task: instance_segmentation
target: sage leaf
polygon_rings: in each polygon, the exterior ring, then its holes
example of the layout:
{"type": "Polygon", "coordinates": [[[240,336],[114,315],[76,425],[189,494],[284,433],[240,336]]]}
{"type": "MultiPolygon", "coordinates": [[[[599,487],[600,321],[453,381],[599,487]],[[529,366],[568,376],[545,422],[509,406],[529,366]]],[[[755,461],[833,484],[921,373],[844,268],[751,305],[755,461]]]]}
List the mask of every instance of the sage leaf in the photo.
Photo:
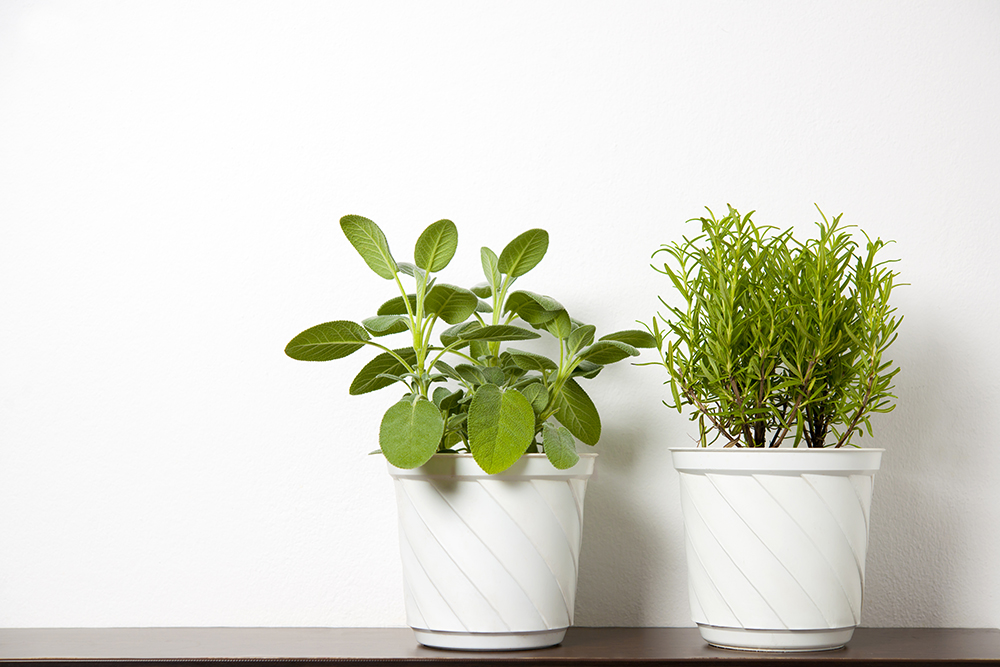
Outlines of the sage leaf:
{"type": "Polygon", "coordinates": [[[499,356],[500,366],[505,376],[505,383],[508,387],[512,385],[528,371],[521,368],[515,364],[511,355],[504,350],[499,356]]]}
{"type": "Polygon", "coordinates": [[[453,257],[456,251],[458,242],[458,233],[455,225],[451,220],[444,219],[436,222],[427,227],[421,234],[416,243],[414,255],[414,259],[417,266],[429,272],[437,272],[446,267],[453,257]]]}
{"type": "Polygon", "coordinates": [[[520,389],[521,393],[529,400],[536,415],[540,414],[547,406],[549,397],[547,388],[540,382],[533,382],[520,389]]]}
{"type": "Polygon", "coordinates": [[[565,339],[569,337],[572,331],[572,325],[568,313],[564,310],[557,312],[555,317],[545,322],[543,326],[554,336],[560,339],[565,339]]]}
{"type": "MultiPolygon", "coordinates": [[[[408,313],[405,303],[402,296],[397,296],[383,303],[376,311],[378,316],[389,315],[407,315],[408,313]]],[[[410,304],[411,311],[416,312],[416,294],[408,294],[407,298],[410,304]]]]}
{"type": "Polygon", "coordinates": [[[451,366],[443,361],[439,360],[434,364],[434,368],[438,370],[449,378],[458,381],[462,381],[463,377],[451,366]]]}
{"type": "Polygon", "coordinates": [[[521,317],[521,310],[526,306],[532,305],[536,306],[538,311],[543,312],[552,312],[557,313],[558,311],[565,310],[561,304],[551,297],[524,290],[518,290],[509,295],[505,305],[504,312],[513,312],[521,317]]]}
{"type": "Polygon", "coordinates": [[[511,241],[501,253],[498,262],[499,271],[512,277],[517,277],[526,273],[536,266],[544,256],[547,250],[549,239],[548,233],[541,229],[532,229],[523,233],[511,241]]]}
{"type": "Polygon", "coordinates": [[[366,330],[374,336],[379,337],[402,332],[408,330],[408,318],[403,315],[383,315],[364,319],[362,324],[366,330]]]}
{"type": "Polygon", "coordinates": [[[525,452],[533,441],[535,418],[531,405],[521,393],[514,389],[502,390],[495,385],[485,384],[476,391],[469,408],[468,426],[469,446],[475,460],[485,472],[492,474],[499,473],[513,465],[525,452]]]}
{"type": "Polygon", "coordinates": [[[439,410],[433,403],[422,397],[412,396],[395,403],[385,414],[380,425],[379,440],[380,448],[390,463],[398,468],[410,469],[415,468],[427,462],[437,450],[444,430],[444,421],[439,410]]]}
{"type": "Polygon", "coordinates": [[[493,293],[499,293],[502,281],[502,277],[498,268],[498,257],[492,250],[486,247],[481,247],[481,260],[484,274],[493,293]]]}
{"type": "Polygon", "coordinates": [[[485,366],[479,369],[487,383],[493,384],[501,387],[505,381],[505,375],[502,369],[497,367],[485,366]]]}
{"type": "Polygon", "coordinates": [[[312,327],[300,333],[289,342],[285,349],[286,354],[293,359],[307,361],[326,361],[345,357],[361,348],[371,337],[361,325],[351,321],[332,321],[312,327]]]}
{"type": "Polygon", "coordinates": [[[442,401],[452,393],[448,388],[444,387],[439,387],[434,390],[432,397],[432,402],[437,405],[440,410],[442,401]]]}
{"type": "Polygon", "coordinates": [[[589,361],[596,364],[603,365],[617,362],[630,356],[638,356],[639,352],[633,346],[616,341],[607,340],[603,340],[597,342],[580,353],[579,358],[582,361],[589,361]]]}
{"type": "Polygon", "coordinates": [[[455,368],[461,379],[473,386],[477,386],[486,384],[486,379],[482,372],[483,367],[475,366],[468,364],[458,364],[455,368]]]}
{"type": "Polygon", "coordinates": [[[585,391],[572,379],[568,379],[559,393],[555,397],[557,409],[554,417],[563,425],[578,439],[588,445],[595,445],[600,438],[601,428],[600,418],[595,405],[585,391]]]}
{"type": "Polygon", "coordinates": [[[656,338],[648,332],[640,330],[624,330],[602,336],[599,340],[604,341],[614,341],[621,342],[636,348],[656,348],[656,338]]]}
{"type": "Polygon", "coordinates": [[[493,307],[487,302],[481,299],[480,299],[478,304],[476,308],[476,312],[483,313],[493,313],[493,307]]]}
{"type": "Polygon", "coordinates": [[[507,348],[507,352],[509,353],[514,364],[523,369],[528,371],[535,370],[539,371],[552,370],[558,370],[558,365],[554,361],[542,355],[513,348],[507,348]]]}
{"type": "Polygon", "coordinates": [[[516,291],[509,296],[504,307],[504,313],[512,312],[526,322],[537,328],[556,318],[559,314],[565,310],[556,300],[550,297],[526,291],[516,291]]]}
{"type": "Polygon", "coordinates": [[[490,325],[485,327],[469,328],[464,330],[457,335],[464,340],[497,341],[527,340],[541,337],[540,335],[532,331],[519,327],[508,325],[490,325]]]}
{"type": "MultiPolygon", "coordinates": [[[[459,404],[464,395],[464,391],[460,389],[451,393],[447,396],[443,397],[439,405],[440,409],[447,412],[459,404]]],[[[462,421],[459,419],[454,419],[451,424],[456,425],[462,421]]]]}
{"type": "Polygon", "coordinates": [[[573,329],[568,339],[568,346],[571,354],[575,354],[576,352],[589,345],[593,342],[596,330],[596,327],[592,325],[582,325],[573,329]]]}
{"type": "Polygon", "coordinates": [[[471,357],[481,362],[492,355],[489,349],[489,343],[481,340],[470,341],[469,354],[471,357]]]}
{"type": "Polygon", "coordinates": [[[444,284],[439,284],[434,286],[426,296],[424,303],[426,314],[434,314],[449,324],[457,324],[469,318],[476,309],[479,302],[478,298],[470,291],[460,287],[444,284]]]}
{"type": "MultiPolygon", "coordinates": [[[[410,370],[391,354],[387,352],[383,352],[375,357],[363,367],[353,380],[349,390],[350,395],[362,395],[389,386],[402,378],[397,377],[410,370]]],[[[412,367],[416,362],[416,352],[411,348],[401,348],[393,351],[412,367]]]]}
{"type": "Polygon", "coordinates": [[[493,293],[491,285],[487,283],[483,282],[484,283],[479,283],[471,288],[470,292],[471,291],[479,297],[483,299],[490,298],[493,293]]]}
{"type": "Polygon", "coordinates": [[[425,271],[408,262],[397,262],[397,268],[399,272],[415,278],[419,278],[423,279],[426,275],[425,271]]]}
{"type": "Polygon", "coordinates": [[[544,451],[549,461],[557,469],[564,470],[572,467],[579,462],[579,456],[577,452],[573,435],[563,426],[558,426],[546,421],[542,426],[542,435],[544,451]]]}
{"type": "Polygon", "coordinates": [[[340,223],[343,232],[348,239],[371,269],[380,276],[386,279],[393,279],[397,271],[397,266],[390,252],[386,238],[381,229],[372,221],[364,217],[355,215],[348,215],[341,218],[340,223]]]}
{"type": "Polygon", "coordinates": [[[575,367],[571,373],[571,377],[580,377],[586,379],[592,379],[597,376],[604,367],[604,366],[587,361],[582,361],[575,367]]]}
{"type": "Polygon", "coordinates": [[[460,334],[467,329],[474,329],[482,327],[477,321],[469,321],[467,322],[461,322],[448,328],[441,333],[440,338],[442,343],[446,348],[461,340],[460,334]]]}

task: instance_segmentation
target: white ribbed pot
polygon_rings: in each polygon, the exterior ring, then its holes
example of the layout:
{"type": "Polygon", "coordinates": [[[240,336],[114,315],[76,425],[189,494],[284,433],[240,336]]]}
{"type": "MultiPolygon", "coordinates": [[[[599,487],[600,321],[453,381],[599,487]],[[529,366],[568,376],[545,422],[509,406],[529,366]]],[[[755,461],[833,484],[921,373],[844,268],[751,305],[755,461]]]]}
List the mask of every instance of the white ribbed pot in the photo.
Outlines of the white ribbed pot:
{"type": "Polygon", "coordinates": [[[692,615],[706,641],[720,647],[770,651],[809,651],[839,648],[849,641],[860,621],[873,479],[880,464],[882,449],[830,449],[786,448],[763,449],[671,448],[674,467],[679,471],[692,615]]]}
{"type": "Polygon", "coordinates": [[[425,465],[409,471],[388,465],[396,490],[407,621],[420,643],[432,647],[469,650],[511,650],[537,648],[559,644],[573,620],[586,484],[593,472],[596,454],[582,454],[577,465],[567,470],[556,470],[542,454],[525,455],[507,471],[491,476],[482,471],[470,455],[437,454],[425,465]]]}

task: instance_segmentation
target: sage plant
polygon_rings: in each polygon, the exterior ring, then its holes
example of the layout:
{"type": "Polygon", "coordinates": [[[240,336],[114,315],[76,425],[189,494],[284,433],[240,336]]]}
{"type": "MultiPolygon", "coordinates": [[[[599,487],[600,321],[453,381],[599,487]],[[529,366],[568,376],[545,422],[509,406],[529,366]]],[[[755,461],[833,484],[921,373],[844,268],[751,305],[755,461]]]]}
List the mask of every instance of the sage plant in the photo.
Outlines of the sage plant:
{"type": "Polygon", "coordinates": [[[643,330],[622,330],[595,341],[595,327],[573,319],[559,302],[548,296],[525,290],[511,291],[513,284],[542,260],[548,248],[548,232],[533,228],[514,238],[499,255],[484,246],[480,254],[486,281],[470,289],[438,282],[436,274],[449,264],[458,246],[458,230],[451,220],[439,220],[425,229],[416,242],[413,263],[395,262],[382,229],[367,218],[350,214],[339,221],[346,237],[377,276],[394,283],[399,293],[379,306],[375,315],[359,322],[338,320],[311,327],[290,340],[284,352],[296,360],[324,361],[345,357],[367,345],[382,350],[354,377],[349,394],[358,395],[402,383],[406,393],[386,411],[379,428],[379,451],[394,465],[403,469],[420,466],[436,453],[470,452],[483,470],[491,474],[505,470],[527,452],[543,452],[556,469],[570,468],[579,460],[575,440],[594,446],[600,437],[601,423],[597,408],[577,380],[594,379],[605,365],[638,355],[638,347],[655,347],[653,336],[643,330]],[[539,330],[551,335],[558,343],[559,361],[537,353],[504,346],[508,342],[540,338],[539,330]],[[374,339],[400,334],[407,340],[402,347],[391,348],[374,339]],[[433,338],[439,321],[451,326],[439,333],[439,344],[433,338]],[[412,291],[405,289],[403,279],[414,281],[412,291]]]}

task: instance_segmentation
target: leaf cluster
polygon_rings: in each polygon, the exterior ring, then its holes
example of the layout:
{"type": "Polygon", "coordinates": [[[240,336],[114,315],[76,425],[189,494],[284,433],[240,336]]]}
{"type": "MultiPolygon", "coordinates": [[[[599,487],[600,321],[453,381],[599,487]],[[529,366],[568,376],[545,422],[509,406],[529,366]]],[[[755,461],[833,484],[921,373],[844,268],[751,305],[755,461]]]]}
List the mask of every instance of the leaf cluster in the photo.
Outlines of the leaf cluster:
{"type": "Polygon", "coordinates": [[[865,245],[861,248],[836,216],[831,223],[821,212],[815,237],[800,243],[789,230],[760,226],[731,207],[725,217],[696,218],[702,233],[661,247],[652,256],[665,255],[662,267],[652,267],[669,278],[679,298],[671,301],[660,299],[668,314],[659,313],[648,328],[655,339],[669,377],[673,408],[693,407],[692,420],[698,419],[702,447],[721,439],[727,447],[778,447],[790,436],[794,446],[849,446],[854,435],[871,434],[870,415],[894,409],[893,378],[900,370],[884,358],[902,319],[888,301],[899,274],[879,255],[887,243],[864,235],[865,245]]]}
{"type": "Polygon", "coordinates": [[[284,351],[294,360],[325,361],[344,357],[368,345],[382,351],[363,367],[350,385],[350,394],[359,395],[401,383],[406,393],[384,413],[379,432],[380,450],[397,468],[415,468],[439,452],[470,452],[483,470],[491,474],[505,470],[527,452],[543,452],[557,469],[571,468],[579,460],[575,440],[594,446],[600,437],[601,423],[597,409],[578,381],[595,378],[605,365],[639,355],[638,348],[656,346],[652,334],[637,330],[620,331],[595,340],[596,328],[573,319],[559,302],[548,296],[525,290],[512,290],[513,283],[540,263],[548,249],[548,232],[531,228],[508,243],[499,254],[483,246],[480,254],[485,281],[469,288],[438,282],[436,274],[448,266],[458,246],[458,230],[451,220],[439,220],[423,231],[416,242],[413,263],[395,262],[383,231],[368,218],[349,214],[339,221],[346,237],[376,275],[395,283],[398,293],[378,307],[374,315],[360,322],[333,320],[307,329],[291,340],[284,351]],[[544,333],[558,341],[559,360],[505,345],[509,343],[538,338],[544,333]],[[373,339],[399,334],[407,336],[407,344],[393,349],[373,339]],[[412,291],[403,286],[403,278],[413,282],[412,291]],[[440,321],[449,326],[434,336],[440,321]]]}

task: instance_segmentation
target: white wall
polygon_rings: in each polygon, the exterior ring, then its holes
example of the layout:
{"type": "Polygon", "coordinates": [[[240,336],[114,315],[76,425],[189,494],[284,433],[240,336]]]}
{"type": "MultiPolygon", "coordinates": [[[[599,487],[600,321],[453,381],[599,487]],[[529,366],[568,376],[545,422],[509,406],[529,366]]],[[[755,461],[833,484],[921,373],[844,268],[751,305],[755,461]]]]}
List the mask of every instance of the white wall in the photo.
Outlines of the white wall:
{"type": "MultiPolygon", "coordinates": [[[[381,459],[369,457],[389,392],[350,398],[346,389],[368,353],[325,364],[291,362],[282,347],[298,331],[327,319],[364,319],[393,291],[365,267],[338,230],[339,216],[357,212],[382,224],[398,258],[407,258],[422,227],[446,216],[460,226],[459,255],[443,279],[468,285],[479,281],[478,251],[538,225],[551,231],[550,254],[520,285],[553,295],[603,333],[650,317],[667,285],[647,265],[651,251],[687,230],[683,220],[730,202],[766,223],[809,226],[814,203],[895,244],[904,281],[896,302],[905,319],[897,345],[899,410],[876,420],[878,444],[888,449],[876,488],[864,623],[869,625],[1000,626],[1000,458],[996,423],[1000,390],[997,198],[1000,188],[1000,4],[993,2],[343,2],[5,2],[0,6],[0,626],[403,625],[392,488],[381,459]]],[[[618,365],[591,384],[605,424],[598,475],[589,492],[576,621],[584,625],[689,625],[677,484],[665,447],[688,442],[688,422],[658,404],[663,394],[658,370],[618,365]]]]}

